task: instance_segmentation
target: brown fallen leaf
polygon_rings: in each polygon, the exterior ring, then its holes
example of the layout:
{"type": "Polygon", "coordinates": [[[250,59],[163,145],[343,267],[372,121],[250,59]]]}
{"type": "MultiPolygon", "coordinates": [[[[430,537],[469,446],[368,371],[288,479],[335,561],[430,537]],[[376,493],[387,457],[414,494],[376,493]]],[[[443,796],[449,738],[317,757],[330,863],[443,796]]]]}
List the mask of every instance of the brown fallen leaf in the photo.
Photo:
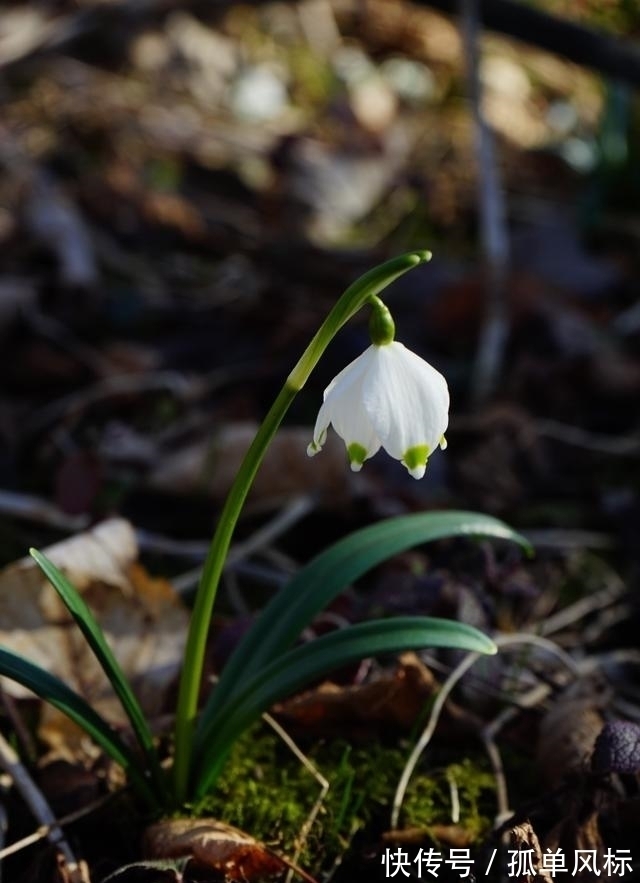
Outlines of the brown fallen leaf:
{"type": "Polygon", "coordinates": [[[396,671],[385,674],[368,683],[345,687],[328,682],[276,706],[273,713],[286,721],[287,727],[302,726],[308,734],[310,727],[315,732],[320,731],[324,734],[336,731],[343,734],[346,726],[352,734],[361,730],[365,736],[371,734],[372,725],[404,729],[410,729],[424,709],[425,703],[434,695],[438,685],[432,673],[413,652],[401,655],[396,671]]]}
{"type": "Polygon", "coordinates": [[[550,873],[543,866],[542,851],[539,840],[530,822],[526,821],[511,828],[508,834],[510,850],[518,850],[518,858],[521,853],[531,850],[531,861],[528,868],[519,868],[516,864],[513,869],[515,873],[509,875],[509,879],[521,883],[553,883],[550,873]],[[528,872],[531,868],[535,873],[528,872]],[[518,874],[518,870],[523,871],[518,874]]]}
{"type": "MultiPolygon", "coordinates": [[[[131,680],[145,713],[151,718],[162,711],[166,693],[180,667],[188,622],[187,612],[169,583],[149,576],[137,561],[138,551],[134,532],[127,520],[113,519],[68,540],[45,549],[45,553],[74,583],[97,618],[124,672],[131,680]]],[[[125,724],[127,719],[104,674],[79,630],[56,593],[33,561],[29,557],[0,570],[0,645],[30,660],[60,678],[85,698],[113,724],[125,724]]],[[[81,731],[58,711],[45,704],[41,714],[39,734],[59,756],[74,760],[89,750],[81,731]]],[[[15,698],[33,697],[31,693],[14,681],[3,679],[4,689],[15,698]]]]}
{"type": "Polygon", "coordinates": [[[313,878],[244,832],[217,820],[216,819],[180,819],[166,820],[150,826],[145,833],[143,846],[146,857],[168,859],[188,857],[200,867],[224,874],[225,879],[247,881],[278,875],[291,868],[306,880],[313,883],[313,878]]]}
{"type": "MultiPolygon", "coordinates": [[[[410,730],[440,687],[438,681],[415,653],[409,652],[400,656],[396,670],[389,674],[381,674],[370,682],[351,686],[341,686],[328,682],[275,706],[273,712],[285,725],[288,732],[295,733],[299,726],[308,737],[311,733],[317,736],[345,735],[346,729],[353,738],[370,739],[375,728],[382,730],[410,730]]],[[[445,703],[440,729],[443,734],[453,738],[470,731],[477,733],[482,724],[478,715],[450,699],[445,703]]]]}

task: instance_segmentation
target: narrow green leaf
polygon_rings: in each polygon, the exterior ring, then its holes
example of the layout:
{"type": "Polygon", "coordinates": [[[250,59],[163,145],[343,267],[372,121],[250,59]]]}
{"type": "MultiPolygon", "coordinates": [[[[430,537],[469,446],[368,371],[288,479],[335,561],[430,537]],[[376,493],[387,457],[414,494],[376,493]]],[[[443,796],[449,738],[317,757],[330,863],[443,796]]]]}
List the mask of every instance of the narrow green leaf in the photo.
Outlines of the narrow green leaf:
{"type": "Polygon", "coordinates": [[[394,555],[419,544],[449,537],[471,536],[513,541],[529,552],[531,547],[527,540],[503,522],[490,516],[469,512],[454,511],[421,513],[388,519],[354,532],[319,555],[299,571],[293,579],[272,598],[238,646],[225,666],[221,678],[206,703],[201,716],[196,738],[196,752],[204,746],[204,734],[209,731],[215,719],[222,714],[226,702],[233,702],[237,690],[248,678],[290,647],[307,625],[347,586],[375,566],[394,555]]]}
{"type": "Polygon", "coordinates": [[[101,629],[93,614],[76,588],[46,556],[35,549],[30,549],[31,555],[48,579],[75,620],[96,658],[106,674],[128,717],[138,741],[146,757],[155,782],[161,793],[166,793],[165,779],[160,766],[151,731],[141,708],[122,669],[109,646],[101,629]]]}
{"type": "Polygon", "coordinates": [[[443,647],[453,647],[464,650],[489,654],[497,652],[494,642],[471,626],[447,620],[425,617],[395,617],[390,619],[370,621],[327,634],[285,653],[248,679],[228,704],[226,712],[204,735],[206,746],[196,776],[196,796],[201,797],[208,789],[218,774],[231,745],[246,728],[274,703],[301,687],[333,670],[351,662],[379,654],[396,653],[411,649],[443,647]]]}
{"type": "Polygon", "coordinates": [[[0,648],[0,674],[19,683],[61,711],[77,724],[116,762],[124,768],[132,784],[150,803],[154,804],[154,796],[135,757],[109,724],[80,696],[68,687],[64,682],[40,667],[4,648],[0,648]]]}

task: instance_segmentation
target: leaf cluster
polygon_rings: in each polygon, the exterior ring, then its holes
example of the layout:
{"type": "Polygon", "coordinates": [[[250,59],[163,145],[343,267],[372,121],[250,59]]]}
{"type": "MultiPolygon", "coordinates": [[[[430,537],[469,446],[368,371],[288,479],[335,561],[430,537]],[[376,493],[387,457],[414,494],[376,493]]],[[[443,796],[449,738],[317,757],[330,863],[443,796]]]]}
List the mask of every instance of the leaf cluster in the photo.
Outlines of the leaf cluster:
{"type": "MultiPolygon", "coordinates": [[[[426,647],[451,647],[479,653],[495,653],[494,642],[468,625],[430,617],[399,617],[368,621],[319,637],[310,643],[294,646],[301,633],[328,604],[354,580],[393,555],[424,542],[450,537],[469,536],[511,540],[528,549],[526,540],[496,518],[467,512],[421,513],[385,520],[355,532],[311,560],[265,607],[228,662],[218,684],[205,703],[196,727],[189,793],[189,799],[201,799],[216,782],[234,743],[272,704],[331,671],[361,658],[426,647]]],[[[136,754],[103,717],[62,681],[24,658],[0,648],[0,673],[14,679],[62,711],[83,728],[113,760],[124,768],[134,789],[154,807],[169,808],[174,801],[147,721],[128,681],[108,645],[100,626],[77,590],[48,558],[34,549],[30,552],[69,610],[110,681],[126,713],[140,748],[136,754]]]]}

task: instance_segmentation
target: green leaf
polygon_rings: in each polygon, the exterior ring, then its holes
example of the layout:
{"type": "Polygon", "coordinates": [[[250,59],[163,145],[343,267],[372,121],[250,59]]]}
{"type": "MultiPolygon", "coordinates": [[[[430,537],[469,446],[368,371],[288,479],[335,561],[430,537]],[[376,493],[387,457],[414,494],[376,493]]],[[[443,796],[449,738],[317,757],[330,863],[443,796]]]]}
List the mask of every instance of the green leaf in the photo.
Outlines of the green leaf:
{"type": "Polygon", "coordinates": [[[492,654],[496,652],[495,643],[471,626],[447,620],[425,617],[395,617],[390,619],[370,621],[327,634],[285,653],[248,679],[228,704],[227,711],[206,734],[207,747],[197,771],[196,796],[201,797],[208,789],[219,773],[231,745],[246,728],[274,703],[330,671],[357,660],[380,654],[395,653],[418,648],[451,647],[474,652],[492,654]]]}
{"type": "Polygon", "coordinates": [[[514,541],[529,552],[531,547],[527,540],[503,522],[490,516],[469,512],[454,511],[421,513],[387,519],[354,532],[319,555],[307,565],[269,602],[230,658],[215,689],[205,704],[196,734],[196,751],[201,750],[216,718],[224,714],[225,705],[234,703],[237,691],[248,678],[290,647],[312,620],[347,586],[375,566],[396,554],[419,544],[449,537],[471,536],[514,541]]]}
{"type": "Polygon", "coordinates": [[[12,652],[0,647],[0,674],[21,684],[61,711],[77,724],[116,762],[124,768],[133,785],[150,803],[154,803],[154,797],[135,757],[104,718],[99,715],[84,699],[72,690],[62,681],[45,670],[12,652]]]}
{"type": "Polygon", "coordinates": [[[48,579],[75,620],[90,647],[109,680],[127,715],[152,772],[156,784],[162,794],[166,792],[164,776],[160,767],[151,731],[141,708],[122,669],[108,644],[96,619],[76,588],[46,556],[35,549],[30,549],[31,555],[48,579]]]}

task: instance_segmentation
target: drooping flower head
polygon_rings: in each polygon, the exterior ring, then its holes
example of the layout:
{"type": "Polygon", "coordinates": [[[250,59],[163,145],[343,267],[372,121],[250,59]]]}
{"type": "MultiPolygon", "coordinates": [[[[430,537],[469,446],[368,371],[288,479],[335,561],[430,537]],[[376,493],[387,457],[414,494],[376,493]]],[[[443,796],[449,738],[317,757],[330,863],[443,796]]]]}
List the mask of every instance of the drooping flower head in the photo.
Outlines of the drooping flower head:
{"type": "Polygon", "coordinates": [[[365,460],[371,457],[382,447],[394,458],[400,460],[414,478],[421,478],[425,473],[428,458],[437,447],[446,448],[444,434],[448,425],[449,393],[445,378],[427,362],[393,339],[395,330],[389,311],[377,297],[371,302],[374,309],[370,326],[372,345],[338,374],[325,390],[323,403],[318,414],[312,440],[306,452],[313,457],[324,445],[330,423],[345,442],[352,470],[359,471],[365,460]]]}

